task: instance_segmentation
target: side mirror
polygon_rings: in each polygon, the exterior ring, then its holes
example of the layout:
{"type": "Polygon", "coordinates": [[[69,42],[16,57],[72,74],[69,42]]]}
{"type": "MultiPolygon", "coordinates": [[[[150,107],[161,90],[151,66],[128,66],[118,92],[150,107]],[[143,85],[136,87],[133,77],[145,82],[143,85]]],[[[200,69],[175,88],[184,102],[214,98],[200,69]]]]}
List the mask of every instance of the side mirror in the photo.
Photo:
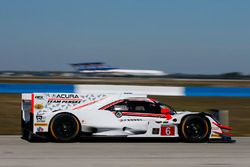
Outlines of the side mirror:
{"type": "Polygon", "coordinates": [[[166,114],[170,113],[170,109],[168,108],[162,108],[161,111],[162,114],[166,114]]]}

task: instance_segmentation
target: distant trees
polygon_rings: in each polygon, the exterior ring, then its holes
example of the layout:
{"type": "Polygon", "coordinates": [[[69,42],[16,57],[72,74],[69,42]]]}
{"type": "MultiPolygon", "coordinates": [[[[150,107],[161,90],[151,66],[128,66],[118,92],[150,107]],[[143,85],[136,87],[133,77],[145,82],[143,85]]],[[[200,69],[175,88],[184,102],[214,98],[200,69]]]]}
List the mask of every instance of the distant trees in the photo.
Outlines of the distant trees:
{"type": "Polygon", "coordinates": [[[230,73],[226,73],[219,75],[223,78],[227,78],[238,79],[245,78],[245,77],[242,73],[238,72],[228,72],[230,73]]]}

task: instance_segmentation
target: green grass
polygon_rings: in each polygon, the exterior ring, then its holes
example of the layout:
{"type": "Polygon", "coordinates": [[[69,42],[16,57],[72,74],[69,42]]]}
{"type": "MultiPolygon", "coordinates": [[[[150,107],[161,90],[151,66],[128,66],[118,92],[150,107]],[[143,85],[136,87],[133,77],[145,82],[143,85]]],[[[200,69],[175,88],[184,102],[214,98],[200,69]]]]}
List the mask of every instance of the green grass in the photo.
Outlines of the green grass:
{"type": "Polygon", "coordinates": [[[20,107],[21,101],[21,96],[16,94],[0,94],[0,107],[1,105],[0,112],[0,134],[20,134],[21,121],[20,117],[21,115],[21,105],[20,107]]]}

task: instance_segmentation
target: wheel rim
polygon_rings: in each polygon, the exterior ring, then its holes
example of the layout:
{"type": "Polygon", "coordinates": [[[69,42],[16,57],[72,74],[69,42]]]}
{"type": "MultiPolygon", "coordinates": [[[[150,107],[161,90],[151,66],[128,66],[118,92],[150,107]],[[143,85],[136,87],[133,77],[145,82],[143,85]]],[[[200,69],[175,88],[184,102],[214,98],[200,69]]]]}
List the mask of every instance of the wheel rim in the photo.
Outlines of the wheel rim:
{"type": "Polygon", "coordinates": [[[78,128],[78,124],[75,119],[75,118],[67,116],[62,116],[64,115],[57,117],[52,126],[52,130],[55,137],[60,140],[70,140],[74,138],[77,134],[79,130],[78,128]]]}
{"type": "Polygon", "coordinates": [[[185,137],[190,141],[200,141],[204,139],[206,137],[207,133],[207,123],[204,121],[200,119],[192,119],[190,120],[189,120],[185,123],[184,128],[185,137]]]}

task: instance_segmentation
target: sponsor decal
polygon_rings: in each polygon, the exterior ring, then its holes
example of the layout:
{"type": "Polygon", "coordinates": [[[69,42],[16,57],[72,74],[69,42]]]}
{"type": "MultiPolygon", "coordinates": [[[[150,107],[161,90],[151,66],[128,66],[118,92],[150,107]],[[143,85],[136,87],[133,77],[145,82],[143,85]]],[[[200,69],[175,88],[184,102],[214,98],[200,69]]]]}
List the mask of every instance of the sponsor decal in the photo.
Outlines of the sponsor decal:
{"type": "MultiPolygon", "coordinates": [[[[57,110],[53,110],[52,112],[56,112],[62,110],[60,109],[55,109],[57,110]]],[[[51,110],[52,110],[52,109],[51,108],[51,110]]]]}
{"type": "Polygon", "coordinates": [[[59,103],[70,104],[68,103],[72,104],[76,104],[81,103],[82,99],[81,100],[77,94],[55,94],[50,98],[48,99],[48,103],[59,103]]]}
{"type": "Polygon", "coordinates": [[[52,98],[65,99],[77,99],[80,97],[76,94],[53,94],[52,98]]]}
{"type": "Polygon", "coordinates": [[[175,126],[161,126],[161,136],[174,136],[175,134],[175,126]]]}
{"type": "Polygon", "coordinates": [[[80,97],[76,94],[59,94],[55,97],[58,98],[78,98],[80,97]]]}
{"type": "Polygon", "coordinates": [[[35,104],[34,108],[35,106],[35,110],[36,109],[40,110],[44,108],[43,104],[35,104]]]}
{"type": "Polygon", "coordinates": [[[167,126],[168,122],[167,121],[163,121],[163,125],[162,123],[163,126],[167,126]]]}
{"type": "Polygon", "coordinates": [[[160,129],[158,128],[153,128],[152,130],[152,134],[156,134],[155,135],[159,134],[160,129]]]}
{"type": "Polygon", "coordinates": [[[120,119],[121,122],[126,121],[142,121],[142,119],[120,119]]]}
{"type": "Polygon", "coordinates": [[[45,115],[46,111],[45,110],[41,110],[37,112],[37,116],[40,116],[45,115]]]}
{"type": "Polygon", "coordinates": [[[45,115],[45,111],[38,111],[36,117],[36,122],[41,123],[46,122],[46,117],[43,115],[45,115]]]}
{"type": "Polygon", "coordinates": [[[45,122],[45,119],[47,119],[43,116],[41,116],[37,115],[36,118],[37,122],[45,122]]]}
{"type": "Polygon", "coordinates": [[[48,100],[48,103],[56,103],[69,104],[77,104],[81,103],[81,99],[74,99],[70,100],[48,100]]]}
{"type": "Polygon", "coordinates": [[[46,123],[35,123],[34,126],[48,126],[48,124],[46,123]]]}
{"type": "Polygon", "coordinates": [[[42,100],[43,98],[43,96],[35,96],[35,99],[42,100]]]}
{"type": "Polygon", "coordinates": [[[116,112],[115,115],[117,118],[121,118],[122,117],[122,113],[120,112],[116,112]]]}
{"type": "Polygon", "coordinates": [[[215,133],[214,133],[210,136],[213,138],[221,138],[221,136],[219,134],[215,133]]]}
{"type": "Polygon", "coordinates": [[[37,130],[37,132],[44,132],[44,129],[42,127],[38,127],[37,130]]]}

